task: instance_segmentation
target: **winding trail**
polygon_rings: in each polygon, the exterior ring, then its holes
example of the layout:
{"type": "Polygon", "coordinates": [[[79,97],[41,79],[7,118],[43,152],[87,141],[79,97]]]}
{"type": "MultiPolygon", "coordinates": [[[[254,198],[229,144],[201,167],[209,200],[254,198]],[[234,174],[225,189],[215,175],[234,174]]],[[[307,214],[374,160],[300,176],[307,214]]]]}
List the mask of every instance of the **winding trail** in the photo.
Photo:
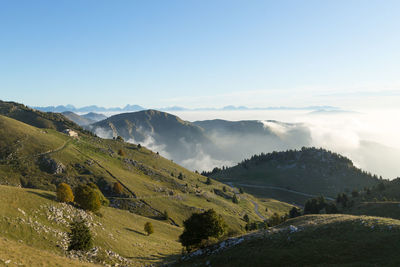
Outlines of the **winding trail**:
{"type": "MultiPolygon", "coordinates": [[[[247,198],[246,196],[242,195],[242,198],[247,199],[254,205],[254,210],[257,215],[264,221],[267,219],[260,213],[258,207],[259,209],[258,203],[256,203],[256,202],[252,200],[247,198]]],[[[234,187],[234,185],[230,182],[225,183],[227,184],[233,189],[236,194],[240,194],[239,193],[238,189],[234,187]]]]}

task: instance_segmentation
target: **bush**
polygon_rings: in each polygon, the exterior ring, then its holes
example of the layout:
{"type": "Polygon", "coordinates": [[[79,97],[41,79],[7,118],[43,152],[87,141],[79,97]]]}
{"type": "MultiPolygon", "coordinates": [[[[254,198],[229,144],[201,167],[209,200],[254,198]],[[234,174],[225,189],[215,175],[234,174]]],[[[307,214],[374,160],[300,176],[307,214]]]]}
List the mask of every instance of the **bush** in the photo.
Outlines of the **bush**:
{"type": "Polygon", "coordinates": [[[212,183],[211,179],[208,177],[207,178],[206,183],[207,185],[211,185],[212,183]]]}
{"type": "Polygon", "coordinates": [[[170,218],[167,210],[165,210],[163,214],[164,218],[164,220],[169,220],[169,218],[170,218]]]}
{"type": "Polygon", "coordinates": [[[248,215],[246,213],[243,217],[243,219],[245,222],[249,222],[250,220],[248,215]]]}
{"type": "Polygon", "coordinates": [[[227,192],[226,186],[223,186],[222,190],[223,188],[223,192],[227,192]]]}
{"type": "Polygon", "coordinates": [[[99,211],[101,207],[101,200],[99,195],[97,191],[91,187],[87,185],[81,185],[76,188],[75,193],[75,199],[76,201],[83,209],[95,212],[99,211]]]}
{"type": "Polygon", "coordinates": [[[240,195],[241,194],[245,193],[244,192],[243,188],[239,188],[240,195]]]}
{"type": "Polygon", "coordinates": [[[122,185],[118,182],[115,182],[113,185],[113,189],[114,193],[119,194],[117,195],[121,195],[123,193],[123,189],[122,185]]]}
{"type": "Polygon", "coordinates": [[[202,213],[195,213],[191,215],[191,217],[184,221],[184,232],[180,235],[179,240],[185,248],[189,251],[194,248],[198,248],[201,243],[210,238],[219,238],[225,233],[226,227],[225,223],[221,215],[219,215],[212,209],[202,213]]]}
{"type": "Polygon", "coordinates": [[[153,234],[151,233],[154,233],[154,229],[152,224],[150,223],[152,222],[146,222],[144,227],[144,231],[148,234],[147,235],[153,234]]]}
{"type": "Polygon", "coordinates": [[[178,176],[178,179],[183,180],[184,178],[183,174],[180,172],[178,176]]]}
{"type": "Polygon", "coordinates": [[[57,188],[57,197],[58,201],[62,202],[66,202],[66,203],[75,201],[74,200],[74,195],[71,188],[68,184],[62,183],[60,183],[57,188]]]}
{"type": "Polygon", "coordinates": [[[92,236],[90,232],[90,229],[86,226],[85,221],[81,220],[83,221],[76,221],[70,224],[70,228],[71,232],[68,235],[70,239],[68,250],[78,250],[87,251],[92,248],[93,244],[92,243],[92,236]]]}
{"type": "Polygon", "coordinates": [[[118,150],[118,155],[122,157],[124,157],[125,156],[125,152],[121,149],[118,150]]]}

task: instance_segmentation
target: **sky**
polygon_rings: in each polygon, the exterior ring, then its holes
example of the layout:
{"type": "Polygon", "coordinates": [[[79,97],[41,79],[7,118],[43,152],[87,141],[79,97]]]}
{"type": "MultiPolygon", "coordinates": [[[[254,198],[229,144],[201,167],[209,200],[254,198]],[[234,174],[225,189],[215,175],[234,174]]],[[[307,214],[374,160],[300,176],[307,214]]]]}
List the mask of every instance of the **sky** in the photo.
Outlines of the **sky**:
{"type": "Polygon", "coordinates": [[[329,105],[350,109],[381,108],[398,108],[400,103],[400,1],[348,0],[322,1],[286,1],[203,0],[115,1],[89,0],[46,1],[0,0],[0,99],[16,101],[33,106],[61,105],[72,104],[79,107],[91,104],[108,107],[136,104],[152,108],[172,106],[197,107],[220,107],[228,105],[245,105],[251,107],[329,105]]]}

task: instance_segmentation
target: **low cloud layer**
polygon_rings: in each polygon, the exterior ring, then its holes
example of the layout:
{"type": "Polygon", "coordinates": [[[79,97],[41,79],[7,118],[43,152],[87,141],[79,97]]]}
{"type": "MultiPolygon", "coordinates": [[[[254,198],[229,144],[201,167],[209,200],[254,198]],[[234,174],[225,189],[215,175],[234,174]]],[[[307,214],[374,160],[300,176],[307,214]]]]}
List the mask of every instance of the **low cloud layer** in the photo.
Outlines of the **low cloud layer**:
{"type": "MultiPolygon", "coordinates": [[[[145,139],[140,141],[130,138],[127,142],[140,143],[150,149],[192,170],[210,170],[215,167],[231,166],[255,154],[292,149],[298,149],[304,146],[312,146],[325,148],[349,157],[356,166],[375,174],[391,179],[400,176],[400,141],[398,137],[400,126],[396,121],[400,116],[400,110],[390,111],[348,112],[315,112],[311,113],[307,111],[258,111],[176,112],[178,116],[186,120],[191,121],[221,118],[234,121],[247,120],[254,120],[250,122],[243,122],[229,126],[219,127],[218,123],[207,128],[204,133],[206,137],[200,142],[176,135],[173,145],[165,143],[165,136],[161,137],[162,133],[142,132],[145,139]]],[[[115,133],[97,127],[95,133],[101,137],[112,138],[115,133]]]]}

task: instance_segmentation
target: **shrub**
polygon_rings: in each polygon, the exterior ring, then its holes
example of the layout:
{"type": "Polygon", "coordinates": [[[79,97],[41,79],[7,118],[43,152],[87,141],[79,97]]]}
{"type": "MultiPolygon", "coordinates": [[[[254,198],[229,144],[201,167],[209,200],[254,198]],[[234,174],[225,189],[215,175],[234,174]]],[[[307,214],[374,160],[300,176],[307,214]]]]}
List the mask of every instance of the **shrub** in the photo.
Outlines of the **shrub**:
{"type": "Polygon", "coordinates": [[[207,178],[206,183],[207,185],[211,185],[212,183],[211,179],[208,177],[207,178]]]}
{"type": "Polygon", "coordinates": [[[248,215],[246,213],[243,217],[243,219],[245,222],[249,222],[250,220],[248,215]]]}
{"type": "Polygon", "coordinates": [[[285,216],[280,216],[279,214],[275,213],[268,219],[267,225],[268,223],[268,226],[272,227],[273,226],[278,225],[282,223],[287,220],[287,217],[285,216]]]}
{"type": "Polygon", "coordinates": [[[244,193],[243,188],[239,188],[240,195],[241,194],[243,194],[244,193]]]}
{"type": "Polygon", "coordinates": [[[294,218],[302,215],[301,214],[301,213],[299,209],[295,207],[294,207],[290,210],[289,215],[290,218],[294,218]]]}
{"type": "Polygon", "coordinates": [[[226,186],[223,186],[222,190],[223,188],[223,192],[227,192],[226,186]]]}
{"type": "Polygon", "coordinates": [[[75,201],[74,200],[74,195],[71,188],[68,184],[62,183],[60,183],[57,188],[57,197],[58,201],[62,202],[66,202],[66,203],[75,201]]]}
{"type": "Polygon", "coordinates": [[[76,221],[70,224],[70,228],[71,232],[68,235],[70,239],[68,250],[78,250],[87,251],[92,248],[93,244],[92,243],[92,236],[90,232],[90,229],[86,226],[85,221],[81,220],[82,221],[76,221]]]}
{"type": "Polygon", "coordinates": [[[184,177],[182,173],[180,172],[178,176],[178,179],[183,180],[184,177]]]}
{"type": "Polygon", "coordinates": [[[179,240],[185,248],[189,251],[194,248],[198,247],[201,243],[210,238],[219,238],[225,233],[226,227],[225,223],[221,215],[219,215],[212,209],[211,209],[202,213],[195,213],[191,215],[191,217],[184,221],[184,232],[180,235],[179,240]]]}
{"type": "Polygon", "coordinates": [[[154,229],[152,224],[150,223],[152,222],[146,222],[144,226],[144,230],[147,234],[148,235],[152,234],[153,232],[154,234],[154,229]]]}
{"type": "Polygon", "coordinates": [[[236,204],[240,203],[239,202],[238,198],[237,197],[235,193],[232,199],[232,202],[236,204]]]}
{"type": "Polygon", "coordinates": [[[113,189],[114,193],[119,194],[117,195],[121,195],[123,193],[123,189],[122,185],[118,182],[115,182],[113,185],[113,189]]]}
{"type": "Polygon", "coordinates": [[[95,212],[99,211],[101,207],[101,200],[99,195],[97,191],[91,187],[87,185],[81,185],[76,188],[75,193],[75,199],[76,201],[83,209],[95,212]]]}
{"type": "Polygon", "coordinates": [[[164,218],[164,220],[169,220],[169,215],[167,210],[165,210],[163,214],[164,218]]]}

